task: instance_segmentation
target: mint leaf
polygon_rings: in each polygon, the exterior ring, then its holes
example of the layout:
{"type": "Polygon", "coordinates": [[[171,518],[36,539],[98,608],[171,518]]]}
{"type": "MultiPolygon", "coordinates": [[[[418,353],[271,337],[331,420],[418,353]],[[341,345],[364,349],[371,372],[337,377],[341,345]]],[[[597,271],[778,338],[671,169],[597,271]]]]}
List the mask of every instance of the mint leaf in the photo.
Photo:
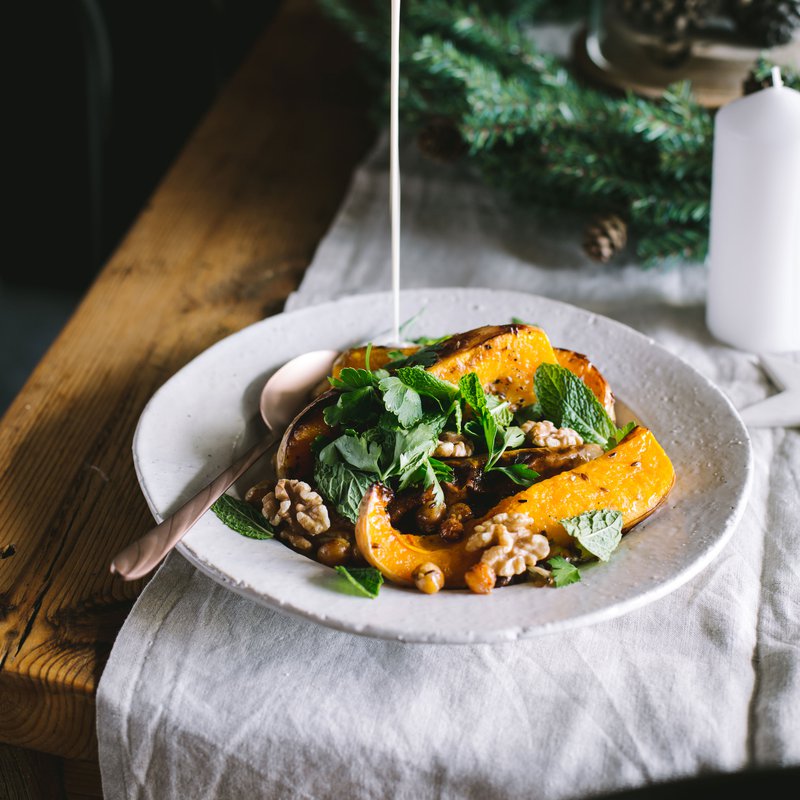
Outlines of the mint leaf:
{"type": "Polygon", "coordinates": [[[353,567],[336,566],[335,571],[347,580],[349,584],[357,590],[357,592],[372,599],[378,597],[380,588],[384,581],[380,571],[372,567],[361,568],[353,567]]]}
{"type": "Polygon", "coordinates": [[[330,464],[317,461],[314,467],[314,480],[317,490],[330,502],[334,505],[339,513],[354,523],[357,522],[360,503],[365,493],[375,481],[375,477],[355,470],[347,464],[339,463],[330,464]]]}
{"type": "Polygon", "coordinates": [[[609,439],[606,448],[607,450],[617,446],[626,436],[638,426],[638,423],[631,421],[622,428],[617,428],[616,430],[609,439]]]}
{"type": "Polygon", "coordinates": [[[622,539],[623,516],[619,511],[608,509],[599,509],[586,512],[580,515],[560,521],[569,535],[577,540],[582,550],[596,557],[602,561],[607,561],[622,539]]]}
{"type": "Polygon", "coordinates": [[[555,556],[546,562],[551,569],[551,576],[553,584],[557,589],[580,581],[581,577],[580,569],[561,556],[555,556]]]}
{"type": "Polygon", "coordinates": [[[527,487],[533,484],[539,476],[539,473],[534,470],[526,464],[516,464],[509,466],[497,466],[493,467],[492,471],[501,473],[520,486],[527,487]]]}
{"type": "Polygon", "coordinates": [[[541,364],[537,369],[534,379],[535,392],[544,417],[560,427],[568,427],[578,432],[584,440],[606,447],[610,437],[616,433],[617,429],[607,412],[583,381],[567,369],[556,364],[541,364]]]}
{"type": "Polygon", "coordinates": [[[457,386],[433,375],[420,366],[402,367],[397,370],[396,375],[404,385],[414,390],[419,394],[433,398],[439,405],[443,409],[453,401],[459,390],[457,386]]]}
{"type": "Polygon", "coordinates": [[[273,538],[274,531],[269,521],[250,504],[224,493],[211,507],[215,515],[230,529],[246,537],[260,540],[273,538]]]}
{"type": "Polygon", "coordinates": [[[406,428],[410,427],[420,420],[423,415],[422,403],[419,393],[405,385],[399,377],[391,376],[380,381],[380,388],[383,393],[383,402],[386,409],[396,415],[401,425],[406,428]]]}

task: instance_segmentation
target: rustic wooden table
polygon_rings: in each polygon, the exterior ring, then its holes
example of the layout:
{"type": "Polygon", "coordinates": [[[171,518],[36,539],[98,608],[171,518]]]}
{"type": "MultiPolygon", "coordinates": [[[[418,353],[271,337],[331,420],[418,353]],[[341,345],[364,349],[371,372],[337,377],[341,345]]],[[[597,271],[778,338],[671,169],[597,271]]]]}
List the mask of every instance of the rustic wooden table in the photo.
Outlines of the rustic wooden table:
{"type": "Polygon", "coordinates": [[[143,583],[127,584],[108,573],[109,560],[124,545],[143,533],[153,523],[138,487],[131,457],[131,440],[139,415],[150,396],[171,374],[212,343],[249,324],[281,310],[288,293],[295,288],[342,199],[353,168],[374,137],[366,116],[366,91],[356,75],[355,55],[341,33],[323,18],[310,0],[288,0],[202,123],[80,305],[0,423],[0,677],[0,741],[14,748],[0,746],[0,796],[98,796],[94,698],[98,681],[115,636],[143,583]],[[29,794],[11,794],[14,776],[29,794]]]}

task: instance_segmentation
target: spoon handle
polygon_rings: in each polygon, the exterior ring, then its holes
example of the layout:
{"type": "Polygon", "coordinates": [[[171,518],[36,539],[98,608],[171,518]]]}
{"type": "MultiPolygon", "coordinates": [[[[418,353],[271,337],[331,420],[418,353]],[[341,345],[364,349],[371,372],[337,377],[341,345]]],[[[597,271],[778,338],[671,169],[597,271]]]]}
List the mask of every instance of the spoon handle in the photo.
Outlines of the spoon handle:
{"type": "Polygon", "coordinates": [[[118,553],[112,562],[110,568],[112,573],[116,573],[126,580],[133,580],[144,576],[157,566],[161,561],[200,518],[229,487],[269,450],[276,438],[274,434],[270,434],[255,445],[231,466],[221,473],[209,484],[162,522],[118,553]]]}

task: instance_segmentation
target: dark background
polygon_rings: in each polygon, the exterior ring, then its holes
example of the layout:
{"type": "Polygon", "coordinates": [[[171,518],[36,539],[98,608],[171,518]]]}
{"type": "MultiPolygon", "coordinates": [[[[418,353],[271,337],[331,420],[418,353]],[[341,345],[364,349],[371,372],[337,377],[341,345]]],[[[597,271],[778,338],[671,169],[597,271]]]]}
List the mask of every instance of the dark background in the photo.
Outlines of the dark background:
{"type": "Polygon", "coordinates": [[[275,12],[280,0],[29,0],[2,11],[6,85],[5,128],[10,135],[4,152],[5,222],[0,277],[0,414],[5,409],[138,213],[200,119],[275,12]]]}

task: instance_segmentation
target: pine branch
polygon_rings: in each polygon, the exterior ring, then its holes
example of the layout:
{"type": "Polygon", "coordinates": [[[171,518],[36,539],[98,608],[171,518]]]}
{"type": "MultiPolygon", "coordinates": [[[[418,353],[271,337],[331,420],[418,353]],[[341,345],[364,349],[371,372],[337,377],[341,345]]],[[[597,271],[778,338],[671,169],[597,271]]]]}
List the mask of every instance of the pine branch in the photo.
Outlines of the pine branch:
{"type": "MultiPolygon", "coordinates": [[[[558,58],[538,52],[526,30],[534,21],[568,6],[586,14],[588,0],[496,0],[489,8],[472,0],[404,0],[401,34],[401,108],[406,125],[420,126],[443,116],[450,119],[468,146],[469,158],[486,182],[541,207],[620,213],[627,219],[640,257],[650,264],[654,259],[703,257],[708,227],[713,123],[712,114],[697,104],[687,83],[675,84],[658,102],[634,96],[616,97],[582,84],[558,58]]],[[[384,83],[388,74],[389,4],[382,0],[320,0],[326,9],[370,55],[374,79],[384,83]]],[[[794,78],[784,73],[787,84],[794,78]]]]}

